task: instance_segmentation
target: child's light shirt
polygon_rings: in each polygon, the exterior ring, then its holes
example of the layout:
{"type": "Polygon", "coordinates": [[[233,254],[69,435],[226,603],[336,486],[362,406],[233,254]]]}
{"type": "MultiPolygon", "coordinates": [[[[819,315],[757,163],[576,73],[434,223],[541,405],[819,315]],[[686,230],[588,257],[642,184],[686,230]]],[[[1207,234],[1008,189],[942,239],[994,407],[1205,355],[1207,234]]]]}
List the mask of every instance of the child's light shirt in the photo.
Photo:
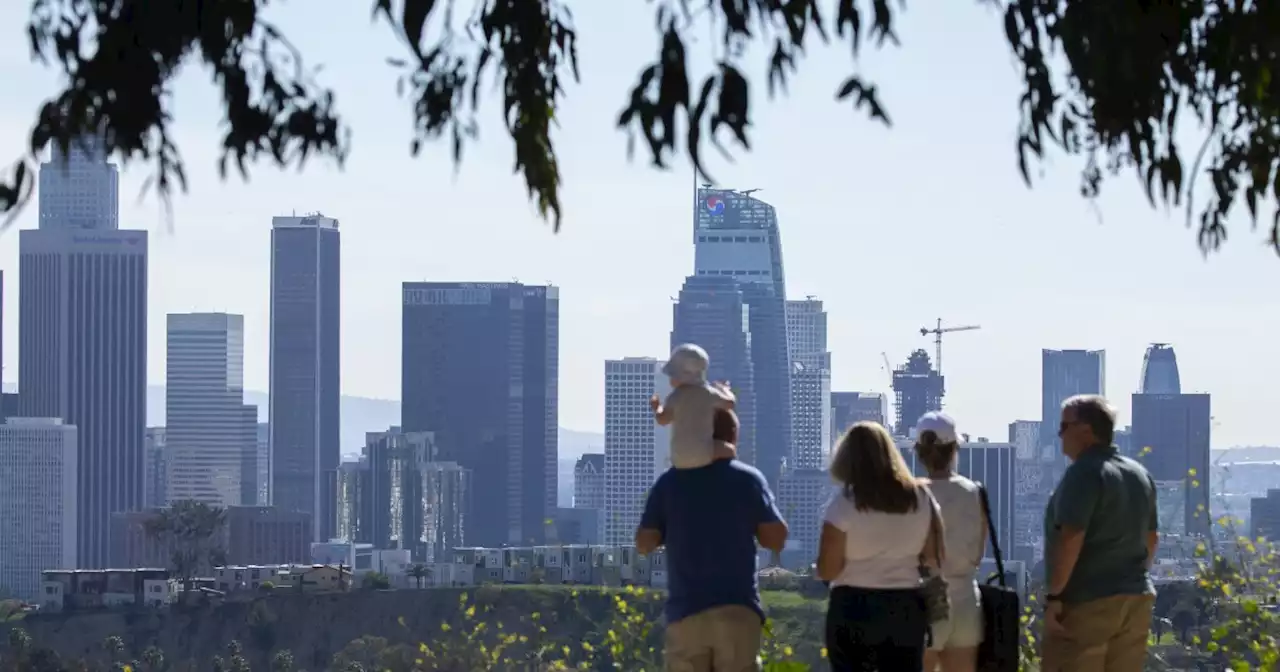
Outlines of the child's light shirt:
{"type": "Polygon", "coordinates": [[[695,384],[679,385],[667,397],[664,406],[672,415],[670,438],[671,463],[675,468],[686,469],[705,466],[711,462],[714,451],[714,414],[717,409],[727,409],[734,401],[734,396],[730,391],[721,389],[706,382],[695,384]]]}

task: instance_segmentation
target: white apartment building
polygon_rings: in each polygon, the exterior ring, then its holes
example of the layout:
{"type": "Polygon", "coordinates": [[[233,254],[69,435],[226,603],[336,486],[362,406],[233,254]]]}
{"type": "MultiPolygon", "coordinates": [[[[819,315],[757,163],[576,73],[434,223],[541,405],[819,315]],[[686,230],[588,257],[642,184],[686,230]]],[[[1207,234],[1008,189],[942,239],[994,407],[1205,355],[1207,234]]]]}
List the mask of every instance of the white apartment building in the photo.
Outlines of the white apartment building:
{"type": "Polygon", "coordinates": [[[831,447],[831,356],[827,349],[827,317],[821,301],[813,298],[802,300],[787,300],[786,305],[786,322],[789,358],[791,362],[792,445],[787,458],[787,467],[795,469],[821,469],[826,466],[831,447]]]}
{"type": "Polygon", "coordinates": [[[221,313],[168,314],[167,321],[166,435],[168,453],[166,493],[169,502],[192,499],[220,506],[252,505],[258,501],[258,475],[257,408],[243,403],[244,316],[221,313]]]}
{"type": "Polygon", "coordinates": [[[0,498],[0,587],[17,597],[34,601],[40,598],[43,571],[51,569],[75,569],[77,562],[78,452],[77,427],[63,424],[59,419],[31,418],[9,418],[0,429],[0,498]]]}
{"type": "Polygon", "coordinates": [[[605,361],[605,442],[604,543],[618,545],[632,540],[642,512],[646,496],[657,475],[669,466],[669,429],[656,425],[650,405],[651,396],[665,398],[670,391],[669,379],[662,372],[663,361],[645,357],[605,361]]]}

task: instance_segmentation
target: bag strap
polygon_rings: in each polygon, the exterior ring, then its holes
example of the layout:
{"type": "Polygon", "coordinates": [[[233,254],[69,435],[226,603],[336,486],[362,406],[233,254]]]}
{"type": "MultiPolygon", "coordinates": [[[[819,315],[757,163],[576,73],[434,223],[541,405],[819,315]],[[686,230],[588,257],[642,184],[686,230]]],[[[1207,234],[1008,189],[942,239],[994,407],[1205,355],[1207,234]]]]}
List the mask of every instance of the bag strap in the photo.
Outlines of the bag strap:
{"type": "Polygon", "coordinates": [[[987,524],[988,535],[990,539],[997,568],[999,585],[1007,588],[1005,569],[1002,554],[994,521],[991,514],[987,490],[983,484],[979,483],[978,486],[981,505],[987,524]]]}
{"type": "MultiPolygon", "coordinates": [[[[941,545],[943,542],[943,534],[938,513],[938,506],[936,500],[929,489],[924,486],[917,486],[925,496],[926,503],[929,507],[930,514],[929,531],[928,536],[934,539],[934,551],[939,573],[942,569],[941,545]]],[[[918,555],[919,570],[922,578],[929,578],[925,566],[924,548],[918,555]]]]}

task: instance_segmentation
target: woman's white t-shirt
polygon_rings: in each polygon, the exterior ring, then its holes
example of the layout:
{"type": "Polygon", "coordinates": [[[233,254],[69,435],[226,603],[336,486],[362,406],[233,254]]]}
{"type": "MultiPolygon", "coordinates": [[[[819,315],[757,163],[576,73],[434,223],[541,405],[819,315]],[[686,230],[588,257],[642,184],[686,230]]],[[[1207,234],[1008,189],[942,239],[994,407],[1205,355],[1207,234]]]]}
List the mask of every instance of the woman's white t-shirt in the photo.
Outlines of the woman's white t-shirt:
{"type": "Polygon", "coordinates": [[[919,555],[929,532],[933,500],[924,488],[917,488],[916,494],[918,501],[917,509],[901,514],[893,514],[870,510],[860,511],[852,500],[852,493],[842,488],[833,494],[826,507],[823,520],[845,534],[845,566],[830,585],[880,589],[904,589],[915,588],[920,584],[919,555]]]}

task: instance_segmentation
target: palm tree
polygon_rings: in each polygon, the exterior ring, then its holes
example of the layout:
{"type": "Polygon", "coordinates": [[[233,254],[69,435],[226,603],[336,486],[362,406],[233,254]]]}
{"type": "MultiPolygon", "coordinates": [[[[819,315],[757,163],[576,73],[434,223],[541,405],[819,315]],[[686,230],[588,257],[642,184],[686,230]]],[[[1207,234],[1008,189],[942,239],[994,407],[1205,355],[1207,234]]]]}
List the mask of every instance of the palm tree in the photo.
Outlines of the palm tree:
{"type": "Polygon", "coordinates": [[[413,565],[407,572],[408,576],[414,579],[417,585],[417,588],[421,589],[424,580],[429,574],[429,570],[424,564],[419,563],[413,565]]]}
{"type": "Polygon", "coordinates": [[[147,536],[153,540],[168,547],[171,554],[171,568],[183,583],[183,595],[189,597],[195,575],[203,566],[225,562],[225,552],[219,546],[218,534],[225,525],[226,514],[223,508],[192,500],[182,500],[159,512],[144,524],[147,536]]]}

